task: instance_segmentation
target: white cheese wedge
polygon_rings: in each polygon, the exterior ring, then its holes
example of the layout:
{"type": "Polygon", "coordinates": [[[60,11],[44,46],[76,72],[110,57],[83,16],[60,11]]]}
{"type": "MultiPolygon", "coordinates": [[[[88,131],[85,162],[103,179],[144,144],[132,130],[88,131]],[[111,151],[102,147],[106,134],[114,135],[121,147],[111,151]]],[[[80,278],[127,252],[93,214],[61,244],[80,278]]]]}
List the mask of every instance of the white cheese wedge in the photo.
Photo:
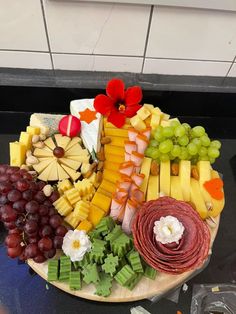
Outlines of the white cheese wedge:
{"type": "MultiPolygon", "coordinates": [[[[93,150],[97,153],[100,149],[100,138],[102,127],[102,117],[100,113],[96,113],[96,117],[97,119],[90,122],[91,123],[84,122],[86,121],[81,121],[81,131],[80,135],[86,148],[88,149],[91,154],[93,150]]],[[[71,114],[79,118],[80,120],[80,112],[84,112],[87,108],[88,109],[92,111],[95,111],[93,104],[94,103],[94,99],[81,99],[79,100],[75,100],[71,101],[70,106],[70,108],[71,114]]]]}
{"type": "Polygon", "coordinates": [[[56,132],[58,132],[58,124],[60,120],[64,117],[64,115],[54,114],[35,113],[31,115],[30,120],[30,126],[38,127],[40,128],[42,133],[45,133],[49,128],[49,135],[51,135],[56,132]]]}

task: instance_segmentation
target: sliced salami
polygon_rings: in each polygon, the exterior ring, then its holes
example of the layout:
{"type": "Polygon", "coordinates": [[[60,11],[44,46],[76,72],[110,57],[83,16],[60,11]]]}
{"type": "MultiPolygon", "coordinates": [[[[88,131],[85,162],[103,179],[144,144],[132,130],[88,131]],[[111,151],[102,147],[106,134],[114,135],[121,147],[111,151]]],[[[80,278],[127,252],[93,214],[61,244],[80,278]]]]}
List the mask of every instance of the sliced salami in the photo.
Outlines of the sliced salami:
{"type": "Polygon", "coordinates": [[[134,240],[134,244],[136,248],[143,257],[146,262],[154,268],[165,273],[176,274],[180,274],[186,271],[195,269],[201,266],[208,256],[210,243],[210,232],[208,227],[195,210],[187,203],[182,201],[178,201],[170,197],[162,197],[157,200],[146,202],[138,212],[133,222],[132,229],[134,240]],[[175,242],[164,244],[156,240],[155,234],[153,230],[155,222],[166,216],[172,216],[178,219],[184,227],[184,232],[178,243],[175,242]]]}

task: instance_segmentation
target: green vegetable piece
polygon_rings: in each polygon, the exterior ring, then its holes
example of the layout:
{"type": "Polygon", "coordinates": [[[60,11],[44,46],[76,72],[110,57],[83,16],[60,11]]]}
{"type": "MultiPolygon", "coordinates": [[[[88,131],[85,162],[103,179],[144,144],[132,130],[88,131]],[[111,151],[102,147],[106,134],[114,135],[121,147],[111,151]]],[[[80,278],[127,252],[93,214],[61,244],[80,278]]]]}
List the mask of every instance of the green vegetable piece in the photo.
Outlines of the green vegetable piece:
{"type": "Polygon", "coordinates": [[[125,265],[114,277],[117,282],[122,286],[126,286],[127,285],[134,279],[136,275],[135,273],[129,265],[125,265]]]}
{"type": "Polygon", "coordinates": [[[54,281],[58,280],[58,273],[59,265],[58,260],[49,260],[48,263],[48,271],[47,280],[50,281],[54,281]]]}
{"type": "Polygon", "coordinates": [[[96,230],[101,234],[104,236],[110,232],[111,232],[115,225],[115,223],[113,219],[109,216],[105,216],[107,217],[102,218],[99,223],[96,227],[96,230]]]}
{"type": "Polygon", "coordinates": [[[114,256],[111,252],[111,254],[108,254],[104,261],[104,265],[103,263],[102,268],[106,274],[110,274],[112,277],[115,274],[117,269],[119,265],[119,260],[118,256],[114,256]]]}
{"type": "Polygon", "coordinates": [[[77,261],[73,262],[72,263],[72,264],[75,270],[78,270],[79,268],[79,262],[77,261]]]}
{"type": "Polygon", "coordinates": [[[114,240],[118,238],[118,236],[120,236],[123,232],[120,225],[116,225],[112,231],[106,235],[105,240],[109,242],[111,244],[114,240]]]}
{"type": "Polygon", "coordinates": [[[71,269],[71,261],[69,257],[65,256],[61,256],[60,261],[60,266],[59,277],[59,281],[68,281],[69,279],[69,277],[71,269]]]}
{"type": "Polygon", "coordinates": [[[101,239],[101,236],[99,231],[95,229],[93,230],[91,232],[90,231],[88,235],[89,235],[91,241],[93,241],[95,239],[101,239]]]}
{"type": "Polygon", "coordinates": [[[98,239],[94,239],[92,244],[92,248],[89,255],[90,255],[90,259],[95,262],[101,264],[103,263],[103,260],[105,256],[106,245],[106,241],[105,241],[98,239]]]}
{"type": "Polygon", "coordinates": [[[80,268],[82,268],[90,263],[90,257],[89,253],[86,253],[81,261],[76,262],[80,268]]]}
{"type": "Polygon", "coordinates": [[[99,295],[100,296],[106,297],[110,295],[111,294],[112,282],[113,278],[107,274],[103,273],[100,273],[100,281],[95,284],[96,290],[95,294],[99,295]]]}
{"type": "Polygon", "coordinates": [[[138,273],[138,275],[137,273],[135,277],[132,281],[131,280],[129,284],[128,284],[124,286],[130,290],[134,290],[133,289],[138,283],[141,279],[142,277],[142,273],[138,273]]]}
{"type": "Polygon", "coordinates": [[[69,282],[69,286],[71,290],[81,290],[81,275],[80,271],[71,271],[70,274],[69,282]]]}
{"type": "Polygon", "coordinates": [[[129,262],[132,267],[133,270],[138,273],[143,273],[143,269],[139,253],[137,251],[133,250],[131,251],[127,254],[127,258],[129,262]]]}
{"type": "Polygon", "coordinates": [[[91,283],[95,283],[99,281],[100,280],[98,270],[96,263],[92,263],[85,266],[82,271],[83,277],[83,281],[87,284],[91,283]]]}
{"type": "Polygon", "coordinates": [[[125,234],[123,233],[117,237],[111,244],[111,249],[114,254],[115,255],[119,255],[117,256],[122,257],[130,250],[131,246],[131,239],[125,234]]]}
{"type": "Polygon", "coordinates": [[[155,280],[157,273],[157,271],[153,268],[150,266],[146,264],[145,267],[144,273],[143,275],[148,278],[154,280],[155,280]]]}

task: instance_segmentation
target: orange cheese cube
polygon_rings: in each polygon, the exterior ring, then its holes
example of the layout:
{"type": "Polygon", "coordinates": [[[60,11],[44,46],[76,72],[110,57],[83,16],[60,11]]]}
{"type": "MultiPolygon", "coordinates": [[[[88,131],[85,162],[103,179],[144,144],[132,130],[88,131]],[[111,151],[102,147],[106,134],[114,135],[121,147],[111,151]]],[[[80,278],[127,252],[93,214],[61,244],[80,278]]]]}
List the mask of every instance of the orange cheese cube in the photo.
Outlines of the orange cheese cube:
{"type": "Polygon", "coordinates": [[[118,171],[120,166],[120,163],[117,163],[109,161],[105,161],[104,164],[104,169],[110,169],[108,170],[118,171]]]}
{"type": "Polygon", "coordinates": [[[126,139],[125,137],[111,136],[110,135],[111,142],[110,144],[114,146],[124,147],[124,143],[126,139]]]}
{"type": "Polygon", "coordinates": [[[115,182],[121,179],[121,174],[118,172],[106,169],[104,169],[103,173],[103,177],[104,179],[114,183],[117,183],[115,182]]]}
{"type": "Polygon", "coordinates": [[[105,127],[104,130],[105,136],[112,136],[127,137],[128,139],[128,131],[127,129],[117,128],[113,127],[115,128],[109,128],[105,127]]]}
{"type": "Polygon", "coordinates": [[[78,226],[76,229],[77,230],[84,230],[86,233],[90,231],[93,227],[92,223],[91,222],[87,220],[83,220],[78,226]]]}
{"type": "Polygon", "coordinates": [[[95,205],[101,209],[107,214],[108,213],[110,209],[111,199],[110,197],[106,196],[105,195],[98,192],[96,192],[91,202],[91,203],[95,205]]]}
{"type": "Polygon", "coordinates": [[[99,187],[97,191],[98,192],[102,194],[111,198],[112,197],[112,193],[109,192],[105,190],[100,187],[99,187]]]}
{"type": "Polygon", "coordinates": [[[105,159],[106,157],[106,161],[117,163],[121,163],[124,162],[124,155],[122,156],[111,154],[106,154],[105,159]]]}
{"type": "Polygon", "coordinates": [[[105,212],[101,209],[95,205],[91,203],[90,205],[90,209],[88,217],[88,220],[93,224],[91,225],[96,226],[105,215],[105,212]]]}
{"type": "Polygon", "coordinates": [[[117,155],[120,156],[124,156],[125,152],[124,148],[123,147],[115,146],[108,144],[104,146],[105,157],[108,153],[108,155],[111,154],[117,155]]]}
{"type": "Polygon", "coordinates": [[[103,180],[100,185],[100,188],[107,191],[111,193],[114,193],[116,189],[116,185],[115,184],[108,181],[104,179],[103,180]]]}

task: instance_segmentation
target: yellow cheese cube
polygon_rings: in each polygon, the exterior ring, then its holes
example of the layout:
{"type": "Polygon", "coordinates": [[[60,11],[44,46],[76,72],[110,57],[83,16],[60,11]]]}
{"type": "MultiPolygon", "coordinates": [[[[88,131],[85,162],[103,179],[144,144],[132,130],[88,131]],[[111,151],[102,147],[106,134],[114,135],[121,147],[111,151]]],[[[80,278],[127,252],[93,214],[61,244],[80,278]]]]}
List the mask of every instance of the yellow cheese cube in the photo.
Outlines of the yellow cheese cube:
{"type": "Polygon", "coordinates": [[[148,182],[150,173],[151,163],[152,159],[147,157],[144,157],[141,167],[140,173],[144,174],[145,175],[144,179],[140,188],[140,190],[144,192],[144,196],[146,195],[148,182]]]}
{"type": "Polygon", "coordinates": [[[93,198],[91,203],[102,209],[106,214],[108,213],[110,209],[111,199],[111,198],[104,195],[98,192],[96,192],[93,198]]]}
{"type": "Polygon", "coordinates": [[[70,203],[73,205],[78,202],[81,198],[79,193],[77,189],[76,188],[72,188],[72,189],[65,191],[65,194],[70,203]]]}
{"type": "Polygon", "coordinates": [[[153,108],[154,110],[154,106],[152,104],[148,104],[144,103],[143,106],[143,107],[147,108],[151,113],[153,108]]]}
{"type": "Polygon", "coordinates": [[[86,220],[81,221],[76,229],[77,230],[84,230],[87,234],[93,227],[93,226],[91,222],[85,219],[86,220]]]}
{"type": "Polygon", "coordinates": [[[119,172],[114,171],[106,169],[104,169],[103,173],[103,177],[104,179],[114,183],[116,183],[116,181],[120,180],[121,176],[119,172]]]}
{"type": "Polygon", "coordinates": [[[105,126],[104,130],[105,136],[113,136],[124,137],[128,138],[128,131],[127,129],[117,128],[106,128],[105,126]]]}
{"type": "Polygon", "coordinates": [[[90,209],[88,217],[88,220],[94,225],[92,226],[96,226],[105,215],[105,213],[102,209],[91,203],[90,205],[90,209]]]}
{"type": "Polygon", "coordinates": [[[168,121],[170,117],[170,115],[165,113],[163,113],[162,120],[168,121]]]}
{"type": "Polygon", "coordinates": [[[16,166],[20,167],[21,165],[25,163],[26,149],[25,145],[21,143],[17,142],[11,142],[10,144],[9,142],[10,152],[10,165],[12,166],[16,166]]]}
{"type": "Polygon", "coordinates": [[[130,119],[130,122],[131,124],[136,130],[141,131],[145,129],[146,129],[146,125],[142,119],[137,115],[136,115],[130,119]]]}
{"type": "Polygon", "coordinates": [[[27,126],[26,132],[32,135],[39,135],[40,133],[40,128],[38,127],[31,126],[27,126]]]}
{"type": "Polygon", "coordinates": [[[77,202],[74,210],[74,216],[78,218],[78,219],[82,221],[86,219],[87,219],[90,208],[89,204],[87,202],[80,200],[82,201],[77,202]]]}
{"type": "Polygon", "coordinates": [[[61,194],[66,191],[72,188],[73,186],[71,182],[67,179],[65,180],[64,180],[58,183],[58,185],[57,185],[59,193],[61,194]]]}
{"type": "Polygon", "coordinates": [[[110,137],[111,141],[111,145],[115,146],[124,147],[124,143],[126,139],[125,137],[111,136],[110,137]]]}
{"type": "Polygon", "coordinates": [[[148,182],[147,191],[146,201],[155,200],[159,197],[159,178],[158,174],[157,176],[150,175],[149,178],[148,182]]]}
{"type": "Polygon", "coordinates": [[[162,120],[160,124],[161,126],[165,127],[170,126],[170,121],[168,120],[169,121],[163,120],[162,120]]]}
{"type": "Polygon", "coordinates": [[[105,156],[111,154],[112,154],[116,155],[121,156],[123,157],[125,153],[125,152],[124,148],[117,146],[115,146],[107,144],[107,145],[104,146],[104,148],[105,156]]]}
{"type": "Polygon", "coordinates": [[[88,178],[89,182],[91,182],[94,186],[96,183],[96,174],[94,171],[93,174],[88,178]]]}
{"type": "Polygon", "coordinates": [[[151,129],[155,129],[159,126],[160,122],[160,115],[154,114],[153,113],[151,117],[150,126],[153,128],[151,129]]]}
{"type": "Polygon", "coordinates": [[[24,146],[25,144],[26,150],[30,150],[32,145],[32,135],[26,132],[21,132],[20,135],[19,142],[23,144],[24,146]]]}
{"type": "Polygon", "coordinates": [[[160,108],[158,107],[153,107],[155,108],[151,109],[151,113],[155,115],[158,115],[162,117],[163,114],[160,108]]]}
{"type": "Polygon", "coordinates": [[[75,217],[73,212],[72,212],[64,218],[64,221],[68,223],[69,225],[75,229],[78,225],[80,221],[79,220],[77,217],[75,217]]]}
{"type": "Polygon", "coordinates": [[[57,210],[60,215],[65,216],[66,216],[71,213],[71,212],[73,208],[65,196],[61,196],[60,198],[53,203],[54,206],[57,210]]]}
{"type": "Polygon", "coordinates": [[[150,111],[147,107],[143,106],[137,111],[137,115],[141,118],[139,119],[144,120],[146,119],[151,115],[150,111]]]}

